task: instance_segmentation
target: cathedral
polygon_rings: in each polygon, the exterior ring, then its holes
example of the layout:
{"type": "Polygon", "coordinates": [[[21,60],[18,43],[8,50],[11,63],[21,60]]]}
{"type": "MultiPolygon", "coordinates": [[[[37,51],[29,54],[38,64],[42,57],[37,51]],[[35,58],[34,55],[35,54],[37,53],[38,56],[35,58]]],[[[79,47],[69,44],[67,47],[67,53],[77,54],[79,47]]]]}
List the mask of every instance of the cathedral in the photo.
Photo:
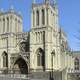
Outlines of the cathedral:
{"type": "Polygon", "coordinates": [[[56,0],[54,0],[52,3],[50,0],[46,0],[42,3],[37,3],[35,2],[37,1],[33,0],[32,4],[31,19],[31,27],[30,32],[23,32],[23,23],[22,16],[16,12],[15,11],[13,8],[10,9],[6,12],[5,12],[1,10],[0,13],[0,73],[7,73],[21,74],[30,75],[31,79],[31,80],[71,80],[70,76],[69,76],[68,76],[70,71],[74,70],[74,59],[72,53],[70,52],[67,40],[67,37],[65,33],[58,23],[58,8],[56,0]],[[67,78],[69,77],[69,79],[67,78]]]}

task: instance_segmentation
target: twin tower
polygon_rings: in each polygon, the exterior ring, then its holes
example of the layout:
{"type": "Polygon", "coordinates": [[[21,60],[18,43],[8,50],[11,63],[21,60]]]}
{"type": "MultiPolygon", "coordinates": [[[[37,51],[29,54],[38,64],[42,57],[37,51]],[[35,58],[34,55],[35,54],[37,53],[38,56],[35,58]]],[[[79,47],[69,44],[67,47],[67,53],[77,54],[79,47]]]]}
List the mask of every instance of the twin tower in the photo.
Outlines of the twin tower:
{"type": "MultiPolygon", "coordinates": [[[[60,70],[62,67],[61,63],[62,64],[61,58],[60,45],[59,30],[60,30],[58,22],[58,11],[56,1],[54,0],[53,3],[49,0],[45,0],[45,2],[43,3],[36,3],[35,0],[33,0],[32,8],[31,19],[31,23],[32,21],[31,25],[30,40],[30,63],[31,69],[36,70],[36,69],[45,70],[43,69],[48,70],[49,70],[53,67],[51,66],[53,61],[54,69],[60,70]],[[51,60],[52,56],[52,54],[53,52],[55,56],[53,56],[53,60],[51,60]]],[[[66,39],[65,40],[66,42],[66,39]]]]}

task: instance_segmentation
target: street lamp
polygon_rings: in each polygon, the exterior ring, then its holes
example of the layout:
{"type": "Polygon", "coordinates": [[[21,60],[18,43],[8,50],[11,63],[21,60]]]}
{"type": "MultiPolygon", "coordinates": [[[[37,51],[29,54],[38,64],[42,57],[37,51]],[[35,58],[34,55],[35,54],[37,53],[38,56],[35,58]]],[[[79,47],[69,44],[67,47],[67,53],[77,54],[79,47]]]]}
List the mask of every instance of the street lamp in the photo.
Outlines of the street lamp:
{"type": "Polygon", "coordinates": [[[53,57],[55,54],[55,50],[53,50],[51,54],[51,60],[52,64],[51,62],[52,66],[51,76],[51,80],[54,80],[53,73],[53,57]]]}

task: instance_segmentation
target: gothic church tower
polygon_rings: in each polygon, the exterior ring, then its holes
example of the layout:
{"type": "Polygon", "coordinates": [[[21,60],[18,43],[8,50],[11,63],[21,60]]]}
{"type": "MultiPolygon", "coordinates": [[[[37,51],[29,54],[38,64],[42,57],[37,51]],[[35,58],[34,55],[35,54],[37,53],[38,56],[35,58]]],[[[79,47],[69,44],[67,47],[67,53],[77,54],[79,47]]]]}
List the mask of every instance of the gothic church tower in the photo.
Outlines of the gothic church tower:
{"type": "Polygon", "coordinates": [[[60,68],[59,65],[60,65],[59,54],[60,53],[59,50],[58,45],[59,47],[58,43],[59,45],[58,34],[58,11],[56,1],[54,0],[52,4],[50,0],[45,0],[45,2],[43,3],[36,3],[36,1],[34,0],[32,6],[31,20],[32,20],[31,26],[30,39],[30,52],[31,50],[30,57],[30,68],[34,70],[50,70],[51,68],[52,61],[51,58],[51,53],[54,53],[55,57],[53,56],[54,57],[53,60],[54,68],[56,69],[60,68]]]}
{"type": "Polygon", "coordinates": [[[22,32],[23,28],[22,30],[22,19],[21,15],[16,13],[13,8],[12,6],[9,10],[10,11],[4,12],[1,10],[0,13],[0,26],[1,30],[0,28],[0,34],[11,33],[18,33],[22,32]]]}

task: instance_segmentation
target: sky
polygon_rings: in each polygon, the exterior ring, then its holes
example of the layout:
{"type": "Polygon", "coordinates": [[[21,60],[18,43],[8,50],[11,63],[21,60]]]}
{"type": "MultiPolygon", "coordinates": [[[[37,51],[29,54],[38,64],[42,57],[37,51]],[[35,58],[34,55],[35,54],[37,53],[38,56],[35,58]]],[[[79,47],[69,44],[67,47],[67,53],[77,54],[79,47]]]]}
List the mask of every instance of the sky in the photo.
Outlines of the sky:
{"type": "MultiPolygon", "coordinates": [[[[80,50],[80,40],[76,38],[80,36],[80,0],[57,0],[58,7],[59,11],[59,24],[63,29],[65,32],[66,32],[69,45],[72,50],[80,50]]],[[[23,29],[25,32],[30,30],[31,26],[31,10],[32,0],[0,0],[0,9],[4,9],[2,10],[5,11],[9,10],[11,6],[13,6],[15,11],[19,13],[21,13],[21,14],[23,18],[23,29]]],[[[39,3],[45,1],[43,0],[37,0],[35,1],[39,3]]]]}

